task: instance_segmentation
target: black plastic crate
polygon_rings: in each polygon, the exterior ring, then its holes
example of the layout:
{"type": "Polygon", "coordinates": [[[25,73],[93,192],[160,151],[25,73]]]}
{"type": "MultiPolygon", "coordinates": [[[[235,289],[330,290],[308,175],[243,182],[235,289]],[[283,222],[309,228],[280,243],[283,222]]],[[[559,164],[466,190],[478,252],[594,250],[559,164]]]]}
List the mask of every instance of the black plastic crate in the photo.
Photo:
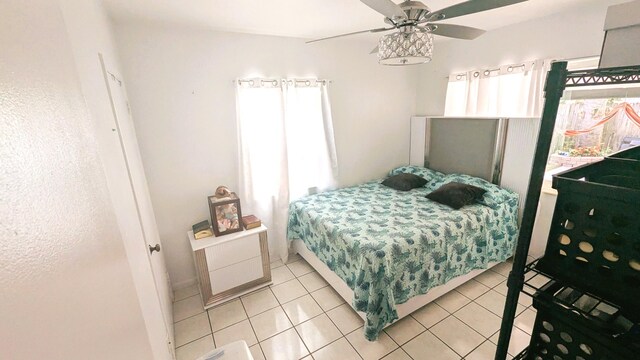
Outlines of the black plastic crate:
{"type": "Polygon", "coordinates": [[[543,301],[549,304],[553,304],[559,311],[563,311],[568,318],[577,318],[589,320],[584,324],[594,332],[600,333],[600,336],[612,342],[617,346],[632,347],[640,353],[640,321],[637,314],[625,313],[619,306],[593,294],[584,292],[570,285],[564,284],[556,280],[552,280],[545,274],[540,272],[535,266],[538,260],[525,266],[525,281],[522,292],[539,301],[543,301]]]}
{"type": "Polygon", "coordinates": [[[529,358],[529,354],[528,347],[521,352],[512,358],[512,360],[528,360],[529,358]]]}
{"type": "MultiPolygon", "coordinates": [[[[633,316],[623,313],[618,306],[592,294],[583,292],[556,280],[550,279],[549,275],[541,272],[536,267],[538,259],[525,266],[525,280],[523,292],[534,299],[534,307],[547,309],[565,322],[578,329],[591,338],[598,339],[599,344],[605,349],[625,349],[625,357],[640,353],[640,322],[630,320],[633,316]]],[[[563,358],[568,359],[579,359],[580,354],[569,354],[563,357],[550,351],[545,347],[532,345],[531,350],[527,348],[513,358],[514,360],[545,359],[563,358]]],[[[634,359],[639,358],[633,355],[634,359]]],[[[557,349],[562,352],[561,348],[557,349]]]]}
{"type": "Polygon", "coordinates": [[[640,160],[640,146],[634,146],[618,152],[614,154],[608,156],[608,158],[619,159],[633,160],[638,161],[640,160]]]}
{"type": "Polygon", "coordinates": [[[640,314],[640,161],[632,161],[616,159],[607,159],[573,169],[553,177],[553,187],[559,190],[545,253],[536,266],[539,270],[575,287],[594,294],[619,305],[628,313],[640,314]]]}
{"type": "Polygon", "coordinates": [[[589,321],[578,316],[567,316],[565,309],[559,307],[555,304],[535,298],[533,304],[537,311],[536,318],[530,344],[526,351],[519,355],[521,359],[534,360],[544,360],[548,359],[559,360],[636,360],[640,358],[640,354],[631,348],[623,346],[598,332],[594,331],[589,321]]]}

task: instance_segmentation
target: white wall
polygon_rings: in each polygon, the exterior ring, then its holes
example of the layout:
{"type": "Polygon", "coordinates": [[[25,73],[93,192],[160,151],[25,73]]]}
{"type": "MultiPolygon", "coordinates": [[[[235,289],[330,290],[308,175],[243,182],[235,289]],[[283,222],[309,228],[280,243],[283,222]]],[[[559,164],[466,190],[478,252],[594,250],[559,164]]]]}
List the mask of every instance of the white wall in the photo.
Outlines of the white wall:
{"type": "Polygon", "coordinates": [[[640,43],[640,0],[636,0],[631,2],[615,6],[610,8],[607,14],[605,28],[607,32],[606,40],[603,46],[601,58],[600,67],[616,67],[640,64],[640,53],[635,46],[628,46],[631,44],[636,44],[640,43]]]}
{"type": "Polygon", "coordinates": [[[559,59],[568,59],[599,55],[604,35],[603,26],[608,5],[627,1],[625,0],[601,0],[586,2],[570,11],[493,30],[472,41],[452,40],[435,44],[433,62],[421,68],[419,78],[416,109],[419,114],[442,115],[444,110],[448,74],[456,72],[546,58],[559,59]]]}
{"type": "Polygon", "coordinates": [[[391,167],[408,162],[409,140],[409,119],[414,111],[417,68],[393,68],[378,66],[375,56],[368,55],[373,43],[345,40],[307,46],[301,39],[217,32],[204,29],[136,22],[117,22],[114,27],[128,88],[135,123],[161,237],[165,246],[169,271],[176,288],[196,280],[186,232],[192,224],[210,217],[205,200],[221,183],[237,189],[237,144],[233,79],[254,76],[276,77],[289,76],[296,77],[315,76],[332,80],[330,91],[339,164],[339,180],[341,185],[348,185],[383,176],[391,167]]]}
{"type": "Polygon", "coordinates": [[[123,244],[119,234],[98,155],[93,128],[82,94],[64,21],[57,0],[5,0],[0,3],[0,95],[0,155],[2,162],[0,169],[0,286],[3,290],[0,294],[0,359],[152,359],[152,354],[123,244]]]}

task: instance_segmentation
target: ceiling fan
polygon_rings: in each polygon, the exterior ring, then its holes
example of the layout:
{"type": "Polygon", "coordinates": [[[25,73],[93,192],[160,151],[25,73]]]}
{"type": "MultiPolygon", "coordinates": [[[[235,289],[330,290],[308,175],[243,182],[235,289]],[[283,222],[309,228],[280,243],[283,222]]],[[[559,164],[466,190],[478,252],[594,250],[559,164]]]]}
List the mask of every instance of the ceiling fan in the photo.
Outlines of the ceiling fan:
{"type": "Polygon", "coordinates": [[[453,38],[471,40],[483,34],[485,30],[460,25],[437,23],[438,21],[489,10],[522,2],[527,0],[471,0],[456,4],[437,11],[431,11],[426,5],[419,1],[406,0],[398,4],[390,0],[360,0],[366,5],[385,16],[384,21],[388,26],[338,35],[307,41],[309,43],[364,33],[380,33],[394,30],[398,30],[391,34],[384,35],[380,38],[378,46],[372,50],[370,54],[377,53],[380,64],[391,65],[404,65],[425,63],[431,60],[433,48],[433,34],[453,38]]]}

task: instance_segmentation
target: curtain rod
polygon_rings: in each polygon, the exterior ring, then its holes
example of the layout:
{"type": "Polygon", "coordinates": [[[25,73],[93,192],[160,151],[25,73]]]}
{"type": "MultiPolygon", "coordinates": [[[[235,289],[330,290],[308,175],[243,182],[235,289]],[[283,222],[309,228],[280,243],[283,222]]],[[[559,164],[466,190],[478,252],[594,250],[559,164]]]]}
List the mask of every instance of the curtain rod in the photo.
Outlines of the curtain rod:
{"type": "Polygon", "coordinates": [[[502,65],[495,68],[482,70],[472,70],[455,74],[451,74],[446,76],[447,79],[455,78],[455,80],[460,80],[467,77],[469,73],[474,77],[479,77],[482,73],[484,76],[488,76],[492,73],[500,71],[504,69],[508,74],[516,70],[521,68],[526,69],[527,65],[533,66],[539,61],[543,64],[548,61],[554,61],[549,59],[541,59],[537,60],[523,62],[518,64],[502,65]]]}
{"type": "Polygon", "coordinates": [[[312,81],[323,84],[332,83],[334,81],[325,79],[303,78],[302,79],[298,78],[290,79],[284,78],[280,80],[276,79],[260,78],[254,78],[252,79],[243,79],[233,80],[232,83],[236,83],[240,84],[245,83],[249,83],[250,85],[254,85],[256,81],[260,81],[260,84],[263,85],[266,83],[270,83],[274,86],[277,86],[279,81],[286,81],[299,83],[303,83],[306,85],[310,85],[312,81]]]}
{"type": "MultiPolygon", "coordinates": [[[[575,58],[569,58],[561,59],[549,58],[544,60],[547,61],[554,62],[559,61],[565,61],[569,62],[576,61],[582,61],[595,59],[601,56],[597,54],[595,55],[586,56],[575,58]]],[[[507,71],[511,72],[515,69],[526,66],[526,62],[518,65],[512,65],[508,66],[507,71]],[[511,71],[508,70],[509,67],[512,67],[511,71]]],[[[461,80],[462,78],[467,76],[468,70],[467,72],[455,74],[456,80],[461,80]]],[[[448,79],[452,76],[448,75],[444,77],[448,79]]],[[[490,71],[495,71],[494,69],[490,71]]]]}

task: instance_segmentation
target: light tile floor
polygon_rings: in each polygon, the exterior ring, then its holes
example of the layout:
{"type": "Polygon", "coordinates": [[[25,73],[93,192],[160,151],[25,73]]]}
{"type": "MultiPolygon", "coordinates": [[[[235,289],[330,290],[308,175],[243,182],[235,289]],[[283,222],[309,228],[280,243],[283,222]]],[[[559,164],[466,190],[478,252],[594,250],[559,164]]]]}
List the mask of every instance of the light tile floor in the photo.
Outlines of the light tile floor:
{"type": "MultiPolygon", "coordinates": [[[[174,307],[176,354],[178,360],[192,360],[219,346],[241,339],[247,342],[255,360],[378,360],[440,360],[493,360],[506,293],[506,277],[510,269],[510,263],[501,264],[455,289],[384,330],[376,342],[366,342],[362,331],[363,321],[307,262],[295,254],[286,265],[279,260],[271,264],[273,285],[204,311],[197,286],[176,291],[174,307]]],[[[527,346],[536,312],[524,295],[520,297],[509,353],[512,357],[527,346]]]]}

